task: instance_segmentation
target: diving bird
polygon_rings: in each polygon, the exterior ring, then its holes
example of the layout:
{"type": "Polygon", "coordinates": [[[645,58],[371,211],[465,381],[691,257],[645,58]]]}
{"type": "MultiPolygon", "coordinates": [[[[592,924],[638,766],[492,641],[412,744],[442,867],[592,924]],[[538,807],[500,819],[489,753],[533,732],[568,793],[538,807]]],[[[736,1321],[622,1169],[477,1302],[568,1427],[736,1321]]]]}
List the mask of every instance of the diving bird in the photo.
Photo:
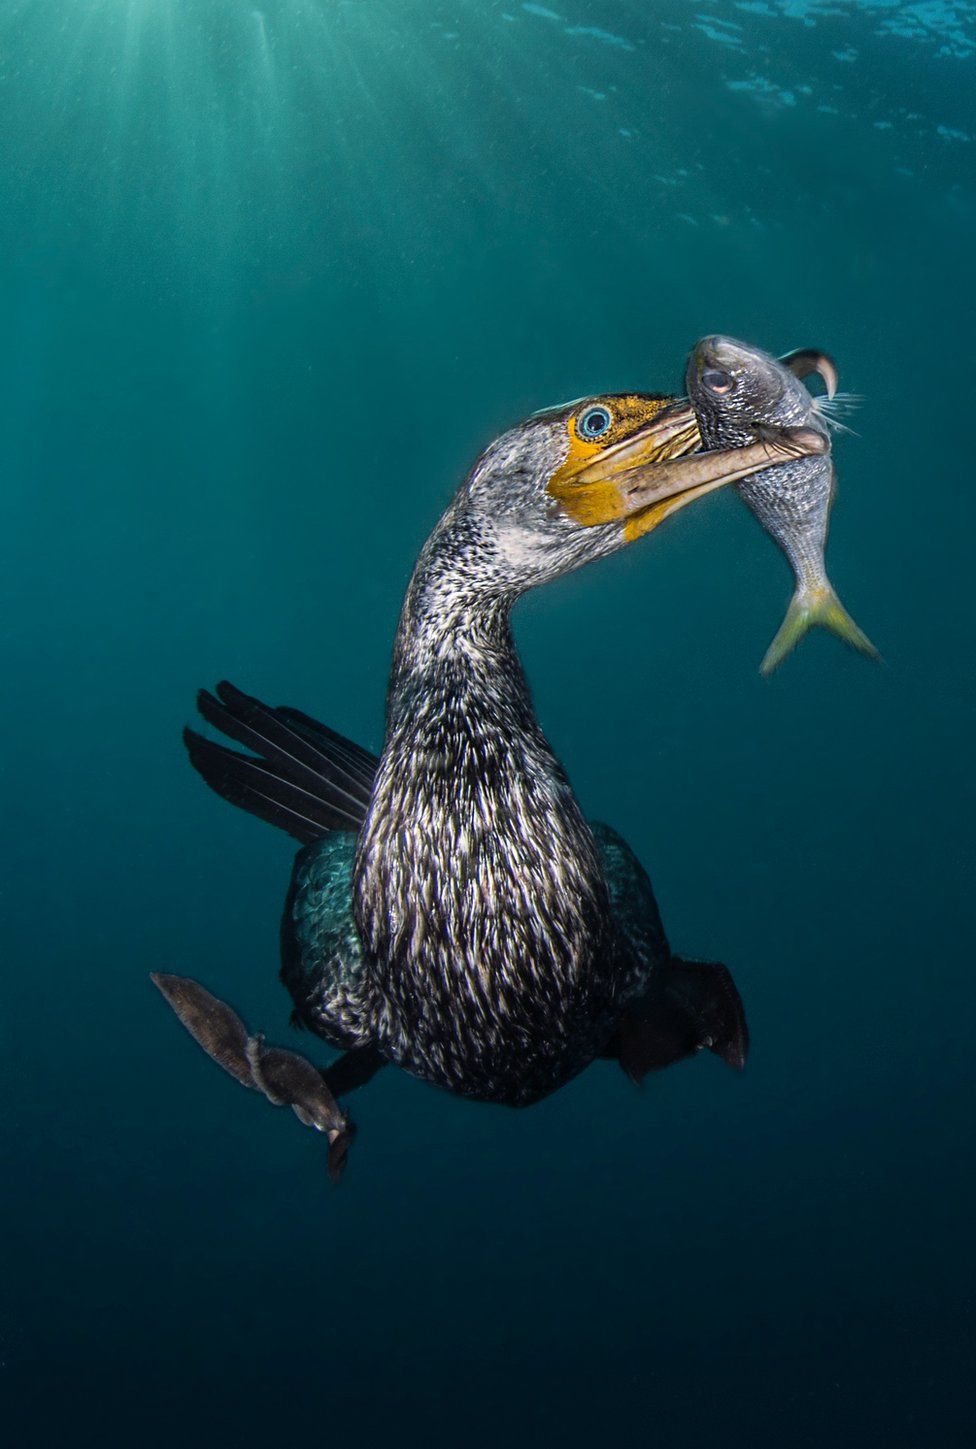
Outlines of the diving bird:
{"type": "Polygon", "coordinates": [[[197,697],[203,719],[244,751],[186,730],[190,762],[213,791],[301,841],[283,914],[281,978],[294,1003],[293,1020],[343,1053],[324,1069],[249,1032],[234,1010],[190,978],[158,973],[152,978],[190,1033],[230,1074],[328,1136],[330,1175],[341,1172],[353,1129],[338,1100],[389,1062],[454,1094],[522,1107],[551,1094],[597,1058],[614,1059],[633,1080],[705,1048],[740,1069],[747,1052],[747,1029],[740,996],[725,965],[676,956],[669,947],[650,881],[628,844],[609,826],[588,822],[537,721],[510,628],[511,608],[526,590],[612,553],[697,497],[800,451],[820,452],[824,442],[814,430],[796,430],[731,451],[700,453],[696,418],[687,402],[654,393],[599,396],[537,414],[495,440],[476,461],[422,549],[406,593],[392,659],[383,747],[378,757],[291,707],[270,708],[225,682],[197,697]]]}

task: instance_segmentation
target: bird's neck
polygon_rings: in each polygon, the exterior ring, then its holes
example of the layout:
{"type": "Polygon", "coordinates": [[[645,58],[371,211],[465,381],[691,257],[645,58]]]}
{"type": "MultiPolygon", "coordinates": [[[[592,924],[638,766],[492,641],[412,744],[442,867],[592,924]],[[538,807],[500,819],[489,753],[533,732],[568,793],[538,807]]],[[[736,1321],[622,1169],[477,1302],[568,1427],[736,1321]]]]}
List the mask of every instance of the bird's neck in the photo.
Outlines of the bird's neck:
{"type": "Polygon", "coordinates": [[[387,705],[388,738],[424,719],[431,694],[438,699],[454,692],[475,714],[499,718],[511,711],[527,724],[535,722],[528,688],[511,632],[511,611],[519,593],[485,577],[483,569],[470,565],[436,533],[423,550],[405,597],[395,644],[387,705]]]}
{"type": "Polygon", "coordinates": [[[357,924],[370,953],[409,972],[426,970],[446,983],[456,975],[478,979],[487,993],[512,971],[554,973],[568,985],[585,975],[601,941],[608,906],[595,843],[566,777],[538,725],[509,625],[515,597],[466,567],[455,548],[438,548],[436,535],[422,555],[405,600],[394,653],[386,739],[357,858],[357,924]]]}
{"type": "MultiPolygon", "coordinates": [[[[562,770],[539,727],[511,629],[511,611],[519,592],[493,581],[482,563],[478,567],[452,532],[442,527],[426,545],[407,591],[395,643],[387,707],[387,732],[381,765],[397,776],[390,783],[396,793],[409,782],[411,796],[463,828],[472,823],[472,792],[481,795],[487,811],[530,773],[567,809],[576,812],[576,804],[562,770]]],[[[505,829],[505,816],[484,823],[494,829],[505,829]]]]}

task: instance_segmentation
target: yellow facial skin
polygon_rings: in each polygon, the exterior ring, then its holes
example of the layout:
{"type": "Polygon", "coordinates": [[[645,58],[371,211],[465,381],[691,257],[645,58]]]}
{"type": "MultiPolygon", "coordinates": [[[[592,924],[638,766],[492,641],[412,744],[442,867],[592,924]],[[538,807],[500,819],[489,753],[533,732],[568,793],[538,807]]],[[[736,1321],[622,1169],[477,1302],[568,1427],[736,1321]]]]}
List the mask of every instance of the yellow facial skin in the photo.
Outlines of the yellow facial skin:
{"type": "Polygon", "coordinates": [[[635,511],[627,484],[636,484],[649,465],[684,456],[700,448],[700,437],[693,412],[688,404],[673,397],[624,394],[586,400],[567,420],[568,448],[566,460],[550,479],[548,491],[580,525],[588,527],[626,519],[627,538],[638,537],[661,521],[658,517],[644,527],[641,515],[655,510],[656,501],[635,511]],[[611,417],[611,427],[597,439],[587,438],[580,430],[581,419],[595,407],[604,407],[611,417]]]}
{"type": "Polygon", "coordinates": [[[762,441],[736,449],[702,453],[700,435],[693,410],[687,400],[647,394],[621,394],[586,400],[567,418],[568,448],[566,460],[551,476],[547,490],[576,522],[585,527],[623,521],[626,542],[648,533],[672,513],[705,494],[787,458],[821,453],[826,445],[820,435],[807,429],[794,430],[777,441],[762,441]],[[609,414],[610,426],[596,438],[588,438],[580,425],[597,408],[609,414]]]}

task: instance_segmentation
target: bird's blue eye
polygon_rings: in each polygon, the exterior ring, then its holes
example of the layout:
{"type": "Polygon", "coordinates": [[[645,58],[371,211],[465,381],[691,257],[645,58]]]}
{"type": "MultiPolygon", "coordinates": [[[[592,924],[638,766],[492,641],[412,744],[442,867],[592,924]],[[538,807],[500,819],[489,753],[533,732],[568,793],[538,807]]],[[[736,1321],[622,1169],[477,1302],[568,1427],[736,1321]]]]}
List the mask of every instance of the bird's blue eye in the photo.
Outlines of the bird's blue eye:
{"type": "Polygon", "coordinates": [[[602,406],[595,406],[588,409],[581,417],[578,424],[578,430],[581,436],[586,439],[595,439],[604,435],[610,428],[612,424],[612,419],[608,410],[602,406]]]}

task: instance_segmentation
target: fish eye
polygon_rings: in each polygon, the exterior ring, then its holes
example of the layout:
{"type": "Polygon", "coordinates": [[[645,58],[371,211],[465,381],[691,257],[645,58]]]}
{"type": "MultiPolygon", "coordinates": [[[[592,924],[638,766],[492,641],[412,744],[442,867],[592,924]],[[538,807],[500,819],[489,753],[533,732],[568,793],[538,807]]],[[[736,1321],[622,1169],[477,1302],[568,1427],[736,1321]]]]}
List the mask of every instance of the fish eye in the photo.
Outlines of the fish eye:
{"type": "Polygon", "coordinates": [[[594,406],[587,409],[578,420],[577,427],[580,436],[588,440],[595,440],[608,432],[612,424],[612,418],[608,409],[602,406],[594,406]]]}
{"type": "Polygon", "coordinates": [[[719,369],[710,368],[703,371],[701,375],[701,380],[704,386],[714,393],[721,395],[729,392],[733,386],[733,377],[728,373],[719,369]]]}

